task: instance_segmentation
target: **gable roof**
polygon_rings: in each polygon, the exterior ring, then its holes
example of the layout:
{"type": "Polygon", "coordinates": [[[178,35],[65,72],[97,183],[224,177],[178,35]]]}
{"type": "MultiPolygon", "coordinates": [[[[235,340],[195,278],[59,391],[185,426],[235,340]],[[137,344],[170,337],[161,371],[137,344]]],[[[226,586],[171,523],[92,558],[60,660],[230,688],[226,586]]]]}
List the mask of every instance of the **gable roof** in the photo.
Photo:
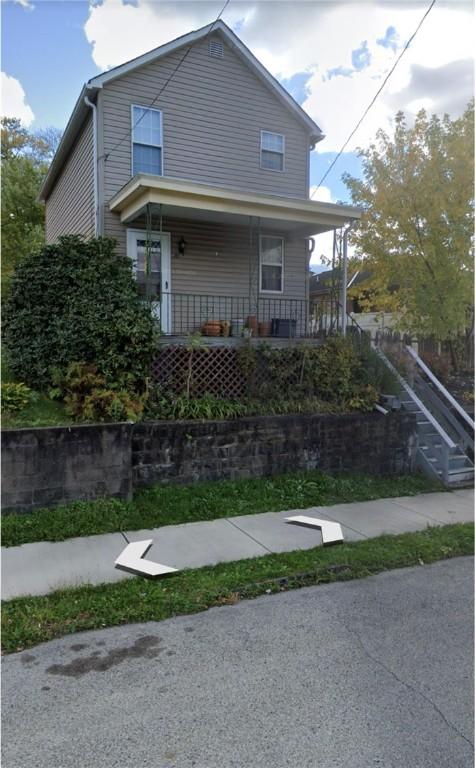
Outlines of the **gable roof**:
{"type": "Polygon", "coordinates": [[[127,62],[92,78],[84,85],[68,122],[61,141],[42,186],[39,197],[42,201],[47,198],[80,130],[90,110],[84,101],[86,97],[93,99],[104,85],[132,71],[157,60],[187,45],[192,45],[212,32],[221,34],[225,40],[250,67],[256,76],[273,91],[275,95],[309,131],[310,142],[314,144],[323,139],[324,135],[319,127],[276,79],[268,71],[225,23],[219,20],[175,39],[127,62]]]}
{"type": "Polygon", "coordinates": [[[219,20],[175,39],[163,45],[95,77],[90,80],[89,84],[94,87],[100,87],[109,82],[175,51],[184,46],[193,44],[211,33],[221,33],[224,38],[251,67],[257,76],[271,88],[279,99],[302,122],[306,125],[315,141],[323,139],[323,133],[317,125],[278,81],[268,71],[242,42],[239,38],[223,21],[219,20]]]}

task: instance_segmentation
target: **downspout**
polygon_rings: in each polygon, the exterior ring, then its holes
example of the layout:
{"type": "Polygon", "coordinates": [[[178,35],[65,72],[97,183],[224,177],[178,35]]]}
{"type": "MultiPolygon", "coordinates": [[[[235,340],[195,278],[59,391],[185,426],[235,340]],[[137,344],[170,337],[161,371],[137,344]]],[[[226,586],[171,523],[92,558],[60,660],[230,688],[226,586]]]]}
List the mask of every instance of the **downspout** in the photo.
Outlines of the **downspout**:
{"type": "Polygon", "coordinates": [[[98,168],[97,145],[97,106],[85,95],[84,100],[85,104],[93,110],[93,171],[94,217],[94,231],[95,237],[98,237],[99,231],[99,218],[98,195],[98,168]]]}

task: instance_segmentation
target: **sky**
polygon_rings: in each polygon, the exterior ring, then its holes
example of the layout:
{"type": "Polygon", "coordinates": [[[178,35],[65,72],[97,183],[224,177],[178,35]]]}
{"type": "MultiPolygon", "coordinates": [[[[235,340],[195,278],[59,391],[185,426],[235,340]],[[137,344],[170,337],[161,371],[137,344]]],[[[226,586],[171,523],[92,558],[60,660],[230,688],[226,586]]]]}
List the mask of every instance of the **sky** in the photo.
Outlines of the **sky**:
{"type": "MultiPolygon", "coordinates": [[[[430,1],[414,0],[303,0],[230,0],[222,18],[320,126],[325,136],[311,156],[311,188],[315,189],[428,7],[430,1]]],[[[1,95],[2,115],[21,117],[23,124],[33,130],[51,125],[64,128],[84,82],[97,74],[214,20],[225,3],[202,0],[166,2],[149,0],[1,0],[2,28],[1,95]]],[[[361,175],[361,165],[357,155],[358,147],[367,147],[380,127],[390,133],[395,113],[402,108],[410,121],[422,106],[432,113],[459,116],[473,94],[473,50],[474,14],[472,0],[438,0],[376,103],[314,198],[331,202],[351,202],[341,174],[361,175]]],[[[313,259],[315,265],[331,250],[331,236],[318,237],[313,259]]]]}

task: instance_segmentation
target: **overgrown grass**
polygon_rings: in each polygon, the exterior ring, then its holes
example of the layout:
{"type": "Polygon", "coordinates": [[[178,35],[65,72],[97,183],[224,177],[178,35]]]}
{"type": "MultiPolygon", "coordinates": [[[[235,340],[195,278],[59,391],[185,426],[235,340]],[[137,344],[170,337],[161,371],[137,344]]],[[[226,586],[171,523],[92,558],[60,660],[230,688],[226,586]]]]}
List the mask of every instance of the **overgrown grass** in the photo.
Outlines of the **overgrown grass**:
{"type": "MultiPolygon", "coordinates": [[[[3,412],[1,416],[1,427],[4,429],[12,428],[50,426],[57,426],[66,425],[72,423],[72,419],[66,414],[64,404],[61,402],[51,400],[46,394],[34,392],[35,400],[19,412],[3,412]]],[[[0,364],[1,376],[1,382],[11,382],[16,381],[10,371],[6,355],[2,352],[0,364]]]]}
{"type": "Polygon", "coordinates": [[[42,427],[68,425],[72,423],[72,419],[66,414],[64,404],[60,402],[54,401],[43,394],[37,392],[37,399],[19,412],[2,414],[2,429],[28,427],[42,427]]]}
{"type": "Polygon", "coordinates": [[[62,590],[43,597],[20,598],[3,603],[2,615],[2,645],[6,652],[18,651],[44,641],[83,630],[101,628],[135,622],[156,621],[183,614],[192,614],[216,606],[235,603],[241,599],[298,587],[361,578],[385,570],[415,565],[422,565],[450,557],[473,554],[473,523],[430,528],[416,533],[382,537],[333,547],[278,554],[182,572],[158,582],[137,578],[111,584],[62,590]]]}
{"type": "Polygon", "coordinates": [[[29,514],[2,515],[2,544],[6,547],[41,540],[60,541],[68,538],[124,530],[134,530],[241,515],[373,499],[403,495],[412,495],[442,488],[439,484],[419,474],[385,477],[351,474],[331,476],[316,470],[282,475],[276,477],[234,481],[219,481],[195,484],[188,486],[161,485],[139,492],[131,502],[109,499],[74,503],[52,509],[41,509],[29,514]]]}

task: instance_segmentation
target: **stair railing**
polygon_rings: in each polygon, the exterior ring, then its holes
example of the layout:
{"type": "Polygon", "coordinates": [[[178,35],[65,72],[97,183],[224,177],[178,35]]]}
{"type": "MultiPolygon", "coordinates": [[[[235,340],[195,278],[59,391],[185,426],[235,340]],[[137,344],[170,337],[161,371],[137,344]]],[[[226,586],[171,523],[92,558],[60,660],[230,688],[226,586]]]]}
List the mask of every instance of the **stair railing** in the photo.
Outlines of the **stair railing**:
{"type": "MultiPolygon", "coordinates": [[[[448,482],[449,460],[449,455],[458,445],[443,428],[426,406],[379,347],[373,347],[379,356],[398,381],[402,389],[408,394],[410,399],[422,413],[427,421],[430,423],[434,430],[440,436],[441,444],[440,449],[433,447],[439,458],[442,470],[442,478],[445,484],[448,482]]],[[[422,458],[422,452],[420,449],[419,452],[422,458]]],[[[424,455],[424,461],[427,461],[424,455]]]]}
{"type": "MultiPolygon", "coordinates": [[[[457,401],[443,385],[430,369],[419,356],[412,347],[406,345],[406,351],[414,361],[418,367],[429,380],[438,392],[436,392],[429,386],[425,386],[425,393],[436,411],[437,409],[450,425],[456,434],[461,446],[466,451],[469,447],[473,454],[474,446],[474,441],[473,437],[475,428],[475,423],[457,401]],[[457,419],[452,412],[451,408],[459,415],[460,419],[457,419]],[[446,401],[444,404],[443,397],[446,401]]],[[[425,384],[422,378],[420,383],[425,384]]]]}

